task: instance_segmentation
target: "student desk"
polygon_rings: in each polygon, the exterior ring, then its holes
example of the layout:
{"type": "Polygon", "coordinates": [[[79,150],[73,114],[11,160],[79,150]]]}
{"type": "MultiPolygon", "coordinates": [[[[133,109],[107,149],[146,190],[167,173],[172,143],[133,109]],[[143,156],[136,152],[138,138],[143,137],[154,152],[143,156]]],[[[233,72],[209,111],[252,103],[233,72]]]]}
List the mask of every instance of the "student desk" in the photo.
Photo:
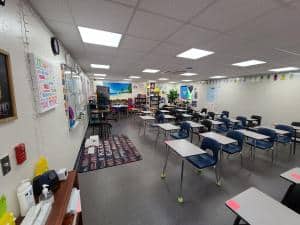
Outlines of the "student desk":
{"type": "Polygon", "coordinates": [[[192,129],[195,128],[200,128],[205,126],[201,124],[196,122],[190,121],[183,121],[185,122],[189,124],[190,124],[190,125],[192,129]]]}
{"type": "Polygon", "coordinates": [[[233,118],[228,118],[231,123],[236,124],[240,122],[241,121],[233,118]]]}
{"type": "Polygon", "coordinates": [[[192,115],[184,113],[182,115],[184,119],[191,119],[192,115]]]}
{"type": "Polygon", "coordinates": [[[149,114],[153,114],[153,112],[151,111],[141,111],[141,113],[145,115],[149,114]]]}
{"type": "Polygon", "coordinates": [[[164,115],[164,118],[168,120],[175,119],[177,117],[170,115],[164,115]]]}
{"type": "Polygon", "coordinates": [[[155,147],[157,146],[158,139],[160,132],[161,129],[164,133],[164,137],[166,138],[168,134],[169,133],[173,131],[179,130],[181,128],[178,126],[174,125],[170,123],[164,123],[160,124],[157,124],[158,129],[156,138],[155,147]]]}
{"type": "Polygon", "coordinates": [[[267,195],[260,191],[252,187],[247,190],[239,194],[226,202],[226,206],[231,210],[237,215],[234,225],[238,225],[241,219],[245,221],[251,225],[299,225],[300,219],[300,215],[285,206],[279,202],[273,199],[267,195]]]}
{"type": "Polygon", "coordinates": [[[183,113],[188,111],[185,109],[176,109],[177,112],[180,112],[183,113]]]}
{"type": "Polygon", "coordinates": [[[214,128],[219,125],[222,125],[223,123],[223,122],[215,120],[208,119],[212,124],[212,125],[214,128]]]}
{"type": "Polygon", "coordinates": [[[258,140],[264,140],[269,138],[269,136],[268,136],[251,131],[244,129],[239,129],[241,130],[236,130],[240,132],[245,136],[249,138],[255,139],[254,140],[254,148],[255,149],[251,150],[251,159],[254,159],[255,158],[256,142],[258,140]]]}
{"type": "MultiPolygon", "coordinates": [[[[288,126],[292,127],[294,131],[294,139],[293,154],[295,155],[297,140],[297,132],[300,132],[300,126],[294,126],[286,124],[288,126]]],[[[277,125],[276,123],[275,125],[277,125]]]]}
{"type": "Polygon", "coordinates": [[[289,133],[289,132],[284,130],[276,129],[272,127],[264,126],[257,126],[252,129],[266,128],[272,130],[278,135],[285,135],[289,133]]]}
{"type": "MultiPolygon", "coordinates": [[[[156,119],[152,116],[139,116],[143,121],[144,131],[144,135],[145,135],[147,123],[149,123],[149,121],[153,121],[156,119]]],[[[140,126],[139,133],[140,134],[141,127],[140,126]]]]}
{"type": "Polygon", "coordinates": [[[159,110],[160,112],[166,114],[171,112],[168,110],[159,110]]]}
{"type": "Polygon", "coordinates": [[[173,152],[181,158],[181,168],[180,187],[180,192],[178,197],[177,200],[180,204],[184,202],[182,190],[183,179],[184,165],[184,161],[186,157],[203,154],[207,152],[203,150],[197,146],[184,139],[179,139],[181,140],[173,140],[165,141],[166,147],[166,158],[161,176],[163,180],[166,176],[165,172],[170,151],[171,148],[173,152]]]}
{"type": "Polygon", "coordinates": [[[293,183],[294,184],[300,184],[300,168],[294,168],[281,174],[280,176],[285,179],[293,183]]]}

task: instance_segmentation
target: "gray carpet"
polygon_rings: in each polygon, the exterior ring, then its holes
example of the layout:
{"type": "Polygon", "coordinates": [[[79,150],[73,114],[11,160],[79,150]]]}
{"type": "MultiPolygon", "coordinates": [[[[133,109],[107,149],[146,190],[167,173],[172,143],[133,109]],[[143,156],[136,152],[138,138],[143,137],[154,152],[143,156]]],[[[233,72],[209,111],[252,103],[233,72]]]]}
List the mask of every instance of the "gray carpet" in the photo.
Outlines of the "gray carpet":
{"type": "Polygon", "coordinates": [[[184,174],[184,205],[179,205],[176,200],[179,189],[180,171],[180,161],[174,154],[169,158],[166,180],[161,180],[160,176],[165,156],[165,147],[160,139],[158,147],[154,149],[156,131],[147,131],[146,136],[138,135],[139,122],[131,119],[125,119],[118,122],[113,122],[113,134],[125,134],[132,140],[142,156],[144,160],[121,166],[109,168],[79,175],[79,181],[81,192],[84,225],[228,225],[233,224],[234,216],[232,212],[225,207],[224,202],[233,196],[252,186],[256,187],[276,199],[281,200],[290,183],[279,177],[280,173],[300,164],[300,144],[296,156],[288,161],[288,146],[280,146],[277,162],[271,165],[271,153],[257,152],[255,162],[249,161],[248,151],[245,151],[243,168],[241,167],[239,156],[222,160],[222,186],[218,187],[215,183],[215,175],[213,169],[206,169],[199,176],[187,162],[184,174]]]}

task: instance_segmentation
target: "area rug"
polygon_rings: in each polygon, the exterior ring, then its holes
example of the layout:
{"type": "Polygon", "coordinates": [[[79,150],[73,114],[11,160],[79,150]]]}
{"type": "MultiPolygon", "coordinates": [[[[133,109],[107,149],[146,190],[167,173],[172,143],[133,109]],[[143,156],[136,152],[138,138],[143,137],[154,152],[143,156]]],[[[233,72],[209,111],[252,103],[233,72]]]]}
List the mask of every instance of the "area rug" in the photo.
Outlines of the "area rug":
{"type": "Polygon", "coordinates": [[[121,165],[137,161],[142,160],[141,154],[138,151],[130,139],[124,135],[119,136],[114,136],[110,137],[106,140],[100,140],[99,146],[94,147],[96,148],[92,152],[87,148],[83,148],[80,155],[79,163],[77,169],[78,173],[83,173],[95,170],[121,165]]]}

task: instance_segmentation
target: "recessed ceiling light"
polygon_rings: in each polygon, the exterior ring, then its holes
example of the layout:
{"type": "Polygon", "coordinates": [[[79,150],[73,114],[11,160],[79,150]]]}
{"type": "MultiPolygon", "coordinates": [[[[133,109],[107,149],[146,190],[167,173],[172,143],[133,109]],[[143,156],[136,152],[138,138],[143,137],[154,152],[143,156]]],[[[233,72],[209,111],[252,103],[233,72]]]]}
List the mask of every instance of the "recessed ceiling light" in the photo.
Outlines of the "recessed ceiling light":
{"type": "Polygon", "coordinates": [[[194,80],[180,80],[183,82],[192,82],[194,80]]]}
{"type": "Polygon", "coordinates": [[[131,81],[133,79],[126,78],[122,80],[128,81],[131,81]]]}
{"type": "Polygon", "coordinates": [[[78,26],[79,31],[83,42],[93,44],[101,45],[111,47],[118,47],[121,39],[122,37],[122,35],[118,33],[114,33],[106,31],[100,30],[84,27],[78,26]]]}
{"type": "Polygon", "coordinates": [[[271,69],[268,71],[277,72],[282,72],[293,71],[300,70],[300,68],[296,67],[284,67],[280,68],[271,69]]]}
{"type": "Polygon", "coordinates": [[[211,76],[210,79],[219,79],[226,78],[228,76],[224,76],[218,75],[220,76],[211,76]]]}
{"type": "Polygon", "coordinates": [[[173,81],[168,82],[171,84],[176,84],[178,82],[173,81]]]}
{"type": "Polygon", "coordinates": [[[206,56],[213,54],[215,53],[211,51],[209,51],[193,48],[190,49],[177,55],[176,57],[192,59],[194,60],[199,59],[206,56]]]}
{"type": "Polygon", "coordinates": [[[183,76],[192,76],[199,75],[197,73],[187,72],[185,73],[180,74],[183,76]]]}
{"type": "Polygon", "coordinates": [[[247,67],[257,65],[263,64],[267,63],[265,61],[255,60],[247,60],[249,61],[245,61],[237,63],[231,64],[234,66],[243,67],[247,67]]]}
{"type": "Polygon", "coordinates": [[[141,72],[148,73],[157,73],[161,70],[155,69],[145,69],[141,72]]]}
{"type": "Polygon", "coordinates": [[[95,77],[106,77],[108,75],[104,74],[94,74],[95,77]]]}
{"type": "Polygon", "coordinates": [[[148,80],[148,82],[157,82],[154,80],[148,80]]]}
{"type": "Polygon", "coordinates": [[[129,76],[129,78],[134,79],[139,79],[141,77],[137,76],[129,76]]]}
{"type": "Polygon", "coordinates": [[[102,69],[106,69],[106,70],[110,69],[110,65],[98,64],[91,64],[90,66],[93,68],[102,69]]]}
{"type": "Polygon", "coordinates": [[[170,80],[167,78],[160,78],[157,80],[163,81],[170,80]]]}
{"type": "Polygon", "coordinates": [[[100,77],[96,77],[95,80],[102,80],[106,78],[100,77]]]}

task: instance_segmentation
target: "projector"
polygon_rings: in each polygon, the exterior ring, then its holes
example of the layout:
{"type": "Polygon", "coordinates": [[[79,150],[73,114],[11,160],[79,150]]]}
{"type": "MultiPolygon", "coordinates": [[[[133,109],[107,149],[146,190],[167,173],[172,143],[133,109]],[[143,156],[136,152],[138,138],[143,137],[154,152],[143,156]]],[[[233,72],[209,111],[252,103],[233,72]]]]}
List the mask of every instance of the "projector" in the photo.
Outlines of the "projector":
{"type": "Polygon", "coordinates": [[[0,5],[5,6],[5,0],[0,0],[0,5]]]}

